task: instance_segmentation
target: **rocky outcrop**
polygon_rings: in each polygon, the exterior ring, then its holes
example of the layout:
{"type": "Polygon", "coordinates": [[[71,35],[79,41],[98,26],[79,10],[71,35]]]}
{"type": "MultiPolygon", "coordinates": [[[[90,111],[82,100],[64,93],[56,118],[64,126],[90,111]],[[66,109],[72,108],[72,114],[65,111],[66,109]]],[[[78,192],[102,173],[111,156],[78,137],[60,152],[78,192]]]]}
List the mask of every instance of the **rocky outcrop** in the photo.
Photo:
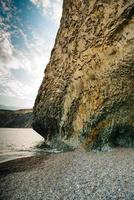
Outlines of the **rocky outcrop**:
{"type": "Polygon", "coordinates": [[[100,150],[112,146],[118,145],[125,146],[134,146],[134,0],[110,0],[112,1],[104,0],[82,0],[64,0],[63,7],[63,12],[59,29],[53,50],[52,51],[50,61],[47,66],[45,72],[45,76],[39,90],[34,107],[34,115],[33,128],[44,137],[47,142],[54,143],[60,143],[75,147],[80,145],[87,149],[96,148],[100,150]]]}
{"type": "Polygon", "coordinates": [[[32,109],[23,109],[14,111],[8,110],[0,110],[0,128],[31,128],[32,120],[32,109]]]}

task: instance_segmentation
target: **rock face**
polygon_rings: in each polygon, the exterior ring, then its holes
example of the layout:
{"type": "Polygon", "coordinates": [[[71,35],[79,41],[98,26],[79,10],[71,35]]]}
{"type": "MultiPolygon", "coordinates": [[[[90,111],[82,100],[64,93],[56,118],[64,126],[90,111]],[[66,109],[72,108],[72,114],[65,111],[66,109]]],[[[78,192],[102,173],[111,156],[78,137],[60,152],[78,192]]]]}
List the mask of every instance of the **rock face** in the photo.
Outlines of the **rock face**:
{"type": "Polygon", "coordinates": [[[50,60],[45,71],[45,76],[38,93],[34,107],[34,115],[33,128],[44,137],[47,142],[54,143],[60,143],[75,147],[80,145],[88,149],[96,148],[100,150],[109,146],[113,146],[117,145],[124,146],[134,146],[134,0],[99,0],[64,0],[63,7],[63,12],[60,26],[50,60]]]}

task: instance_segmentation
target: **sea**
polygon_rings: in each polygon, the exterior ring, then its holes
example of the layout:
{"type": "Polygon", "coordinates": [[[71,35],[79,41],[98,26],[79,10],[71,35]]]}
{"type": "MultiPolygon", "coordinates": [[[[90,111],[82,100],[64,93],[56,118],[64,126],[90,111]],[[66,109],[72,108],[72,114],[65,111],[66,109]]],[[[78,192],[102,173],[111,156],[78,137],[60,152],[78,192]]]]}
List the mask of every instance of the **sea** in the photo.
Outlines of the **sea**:
{"type": "Polygon", "coordinates": [[[32,129],[24,128],[23,129],[19,128],[0,128],[0,163],[2,163],[11,160],[18,159],[16,158],[28,157],[32,156],[46,154],[44,153],[51,151],[41,148],[40,148],[44,142],[44,141],[43,137],[42,137],[32,129]]]}

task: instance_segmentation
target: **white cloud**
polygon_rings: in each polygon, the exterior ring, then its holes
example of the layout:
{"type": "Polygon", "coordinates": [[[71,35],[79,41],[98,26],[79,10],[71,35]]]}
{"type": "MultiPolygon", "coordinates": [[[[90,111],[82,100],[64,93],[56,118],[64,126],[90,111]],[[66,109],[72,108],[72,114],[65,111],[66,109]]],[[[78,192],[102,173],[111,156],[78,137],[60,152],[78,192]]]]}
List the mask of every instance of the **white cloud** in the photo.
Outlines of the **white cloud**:
{"type": "Polygon", "coordinates": [[[50,5],[50,0],[31,0],[32,2],[33,3],[38,6],[43,6],[43,8],[48,8],[50,5]]]}
{"type": "Polygon", "coordinates": [[[9,32],[0,31],[0,89],[1,87],[0,95],[14,96],[22,99],[23,98],[27,99],[32,100],[36,97],[37,92],[43,76],[44,69],[49,59],[49,56],[51,48],[50,46],[45,44],[45,41],[40,38],[36,36],[34,39],[34,43],[28,43],[29,47],[30,48],[26,51],[18,50],[12,45],[9,32]],[[30,74],[30,79],[32,80],[26,80],[25,84],[18,80],[13,77],[12,72],[13,68],[15,70],[23,69],[25,72],[30,74]]]}
{"type": "Polygon", "coordinates": [[[63,0],[31,0],[32,3],[39,7],[42,7],[44,12],[45,17],[46,15],[48,16],[54,21],[58,24],[59,24],[62,12],[62,4],[63,0]]]}
{"type": "MultiPolygon", "coordinates": [[[[0,20],[0,25],[3,29],[0,29],[0,96],[8,96],[16,98],[25,99],[32,106],[42,79],[44,75],[44,69],[49,60],[50,53],[53,46],[53,44],[46,36],[46,39],[42,33],[42,36],[37,33],[31,31],[32,41],[28,40],[26,33],[15,24],[12,24],[12,32],[10,27],[10,23],[12,12],[9,12],[6,19],[8,23],[5,24],[5,21],[1,15],[0,20]],[[13,35],[18,35],[22,37],[25,45],[27,49],[19,49],[13,44],[11,39],[13,35]],[[23,77],[24,81],[23,82],[14,74],[18,72],[16,71],[20,71],[19,76],[24,76],[25,73],[27,77],[23,77]],[[28,76],[29,73],[29,78],[28,76]]],[[[61,15],[62,5],[62,0],[31,0],[33,4],[37,6],[42,7],[44,15],[49,16],[53,22],[59,23],[61,15]]],[[[7,5],[12,1],[7,0],[8,4],[3,3],[2,5],[5,12],[9,10],[7,5]]],[[[0,3],[5,2],[1,0],[0,3]]],[[[15,7],[11,9],[16,9],[15,7]]],[[[16,18],[16,20],[20,20],[16,18]]],[[[30,24],[29,27],[30,29],[30,24]]]]}
{"type": "Polygon", "coordinates": [[[0,33],[0,56],[2,60],[6,60],[11,58],[10,57],[12,56],[12,45],[10,41],[10,34],[7,32],[3,30],[1,30],[0,33]]]}
{"type": "Polygon", "coordinates": [[[2,67],[0,70],[0,95],[12,96],[16,96],[21,98],[25,98],[24,97],[27,93],[28,95],[27,90],[27,85],[22,85],[22,83],[14,78],[10,72],[11,71],[4,69],[4,71],[2,67]]]}

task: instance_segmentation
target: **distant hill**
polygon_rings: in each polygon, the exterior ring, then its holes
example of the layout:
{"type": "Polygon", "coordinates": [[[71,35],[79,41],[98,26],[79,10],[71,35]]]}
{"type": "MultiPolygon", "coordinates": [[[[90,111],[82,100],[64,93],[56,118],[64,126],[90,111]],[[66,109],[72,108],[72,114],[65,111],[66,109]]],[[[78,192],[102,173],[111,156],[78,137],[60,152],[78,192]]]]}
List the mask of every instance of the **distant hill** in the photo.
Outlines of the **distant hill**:
{"type": "Polygon", "coordinates": [[[0,104],[0,110],[18,110],[23,108],[13,106],[9,106],[0,104]]]}
{"type": "Polygon", "coordinates": [[[0,109],[0,128],[29,128],[31,127],[32,119],[32,109],[23,109],[12,111],[14,110],[6,110],[0,109]]]}

